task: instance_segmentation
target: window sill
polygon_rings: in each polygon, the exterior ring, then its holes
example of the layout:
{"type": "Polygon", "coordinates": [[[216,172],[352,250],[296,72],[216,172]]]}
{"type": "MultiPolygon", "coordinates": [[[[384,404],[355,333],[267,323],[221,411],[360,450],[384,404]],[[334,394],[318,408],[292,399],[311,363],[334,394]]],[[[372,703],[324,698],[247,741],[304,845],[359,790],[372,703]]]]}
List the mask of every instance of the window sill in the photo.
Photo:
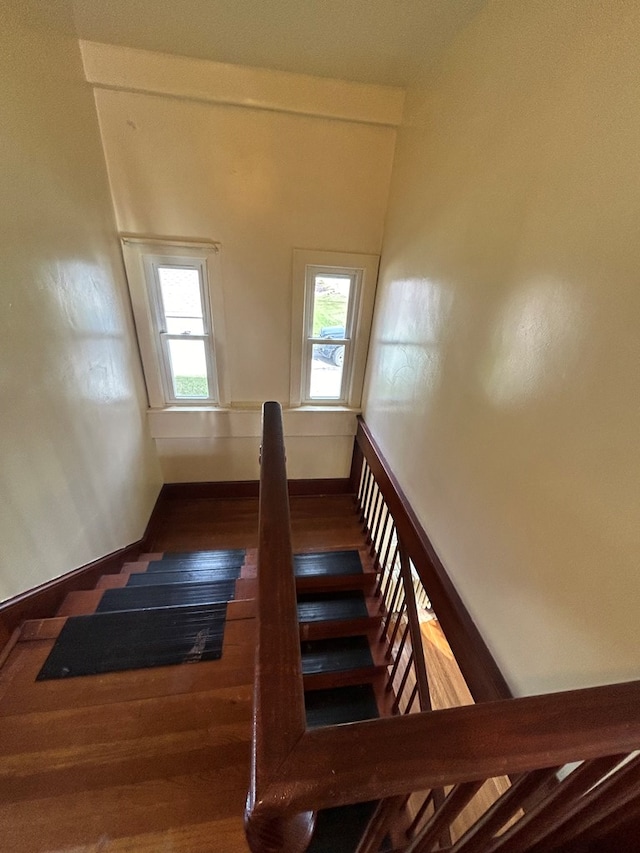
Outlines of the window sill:
{"type": "MultiPolygon", "coordinates": [[[[261,438],[261,406],[255,405],[244,407],[219,407],[204,405],[200,406],[172,406],[160,409],[149,409],[147,413],[151,434],[154,439],[243,438],[250,437],[261,438]]],[[[306,405],[293,408],[283,408],[284,436],[354,436],[357,428],[357,416],[361,410],[344,406],[312,406],[306,405]]]]}

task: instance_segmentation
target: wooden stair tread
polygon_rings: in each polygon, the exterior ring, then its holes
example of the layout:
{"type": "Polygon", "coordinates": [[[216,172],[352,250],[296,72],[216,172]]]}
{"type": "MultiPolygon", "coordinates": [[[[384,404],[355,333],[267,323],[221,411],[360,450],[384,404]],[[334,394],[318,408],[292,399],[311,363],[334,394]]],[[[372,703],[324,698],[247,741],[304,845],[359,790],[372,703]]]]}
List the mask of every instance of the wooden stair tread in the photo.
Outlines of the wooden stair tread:
{"type": "Polygon", "coordinates": [[[215,750],[207,750],[208,769],[199,769],[195,772],[141,780],[122,778],[120,785],[110,784],[102,787],[0,805],[0,818],[3,828],[3,846],[14,853],[31,853],[38,850],[96,849],[96,840],[136,835],[147,832],[164,833],[189,824],[198,824],[204,815],[210,821],[238,817],[242,812],[246,796],[247,774],[246,765],[249,759],[250,743],[248,739],[243,751],[244,761],[236,754],[230,754],[226,760],[215,761],[215,750]],[[47,838],[47,848],[40,846],[43,838],[47,838]],[[212,789],[216,791],[216,797],[211,796],[212,789]]]}
{"type": "Polygon", "coordinates": [[[164,551],[160,560],[167,561],[200,562],[203,561],[224,562],[228,563],[231,561],[240,565],[246,559],[246,549],[242,548],[219,548],[217,549],[196,549],[181,551],[164,551]]]}
{"type": "Polygon", "coordinates": [[[314,728],[322,726],[335,725],[378,718],[380,714],[374,689],[370,684],[355,684],[321,690],[309,691],[305,693],[305,706],[307,717],[307,728],[314,728]]]}
{"type": "Polygon", "coordinates": [[[120,740],[132,742],[140,736],[159,737],[179,732],[251,721],[253,689],[250,684],[221,688],[217,687],[191,694],[179,694],[133,700],[122,703],[115,712],[112,704],[94,705],[89,715],[84,708],[66,707],[53,711],[46,710],[5,717],[2,722],[2,736],[0,740],[0,757],[28,753],[30,761],[36,762],[38,750],[60,750],[120,740]]]}
{"type": "Polygon", "coordinates": [[[294,573],[297,578],[311,576],[331,577],[337,575],[355,575],[364,571],[359,551],[355,549],[346,550],[326,551],[297,554],[294,555],[294,573]]]}
{"type": "Polygon", "coordinates": [[[138,610],[142,608],[154,608],[201,604],[209,604],[221,602],[227,602],[235,597],[235,580],[197,584],[184,584],[138,587],[128,587],[108,590],[104,590],[101,598],[97,606],[96,612],[123,610],[138,610]]]}
{"type": "MultiPolygon", "coordinates": [[[[236,573],[236,567],[216,567],[209,569],[198,570],[200,569],[159,572],[135,572],[128,575],[126,586],[142,586],[146,585],[153,586],[167,584],[200,583],[227,580],[235,580],[240,576],[239,567],[236,573]]],[[[116,577],[123,577],[122,573],[116,577]]]]}
{"type": "Polygon", "coordinates": [[[351,575],[312,575],[299,577],[295,579],[297,593],[325,592],[360,589],[366,593],[372,593],[376,583],[376,575],[370,572],[351,575]]]}
{"type": "Polygon", "coordinates": [[[366,634],[380,625],[380,616],[376,599],[364,595],[363,590],[342,590],[340,591],[299,594],[298,601],[300,637],[303,641],[315,639],[366,634]]]}
{"type": "MultiPolygon", "coordinates": [[[[89,614],[95,612],[104,594],[111,589],[120,589],[122,585],[115,587],[102,587],[91,590],[81,590],[68,593],[56,615],[62,617],[89,614]]],[[[239,578],[235,583],[234,601],[255,599],[257,590],[257,580],[249,578],[239,578]]]]}
{"type": "Polygon", "coordinates": [[[374,660],[368,636],[356,635],[351,637],[324,638],[320,640],[302,642],[302,655],[303,681],[305,690],[327,689],[333,686],[343,686],[353,684],[370,683],[386,674],[387,668],[386,662],[379,656],[377,661],[374,660]]]}
{"type": "Polygon", "coordinates": [[[361,618],[366,617],[369,613],[364,595],[361,591],[346,590],[341,592],[333,592],[327,593],[323,592],[303,594],[298,596],[298,618],[300,622],[308,622],[331,621],[361,618]]]}

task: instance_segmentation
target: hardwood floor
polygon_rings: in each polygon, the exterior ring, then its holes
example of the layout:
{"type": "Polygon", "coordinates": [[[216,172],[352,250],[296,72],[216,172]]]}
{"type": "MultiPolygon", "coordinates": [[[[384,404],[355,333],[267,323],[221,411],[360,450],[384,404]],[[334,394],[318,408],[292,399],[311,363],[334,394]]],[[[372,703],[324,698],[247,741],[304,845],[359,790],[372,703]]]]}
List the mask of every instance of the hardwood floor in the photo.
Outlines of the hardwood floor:
{"type": "MultiPolygon", "coordinates": [[[[0,668],[0,850],[20,853],[247,853],[242,820],[249,775],[255,632],[255,588],[258,511],[257,498],[226,500],[194,498],[166,500],[150,545],[157,558],[164,552],[247,547],[247,559],[236,592],[245,598],[229,603],[222,658],[216,661],[43,682],[34,681],[68,615],[93,612],[105,588],[123,585],[129,573],[144,570],[146,562],[130,563],[99,581],[96,590],[72,592],[55,617],[25,623],[0,668]]],[[[370,563],[351,495],[290,498],[293,551],[359,548],[367,567],[370,563]]],[[[434,707],[447,707],[473,701],[437,622],[422,625],[434,707]]],[[[495,779],[495,788],[483,791],[484,803],[474,802],[467,811],[483,810],[509,783],[495,779]]],[[[464,815],[453,828],[457,836],[467,823],[464,815]]]]}
{"type": "MultiPolygon", "coordinates": [[[[230,603],[221,660],[202,663],[140,670],[56,681],[34,681],[68,613],[90,612],[98,597],[93,593],[68,600],[57,618],[25,623],[0,672],[0,849],[18,853],[246,853],[242,819],[249,774],[255,628],[254,607],[240,601],[230,603]]],[[[257,499],[217,500],[167,500],[150,547],[156,552],[257,546],[257,499]]],[[[350,496],[291,498],[292,530],[295,551],[363,546],[363,540],[350,496]]],[[[255,570],[255,551],[243,573],[247,584],[255,570]]],[[[119,582],[115,573],[105,585],[119,582]]]]}

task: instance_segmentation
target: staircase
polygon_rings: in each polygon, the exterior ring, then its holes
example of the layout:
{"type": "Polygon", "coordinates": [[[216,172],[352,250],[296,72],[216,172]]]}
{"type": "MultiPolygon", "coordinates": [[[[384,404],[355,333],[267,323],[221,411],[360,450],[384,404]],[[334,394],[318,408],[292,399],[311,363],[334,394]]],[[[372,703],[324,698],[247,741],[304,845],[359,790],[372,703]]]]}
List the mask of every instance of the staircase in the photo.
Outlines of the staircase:
{"type": "MultiPolygon", "coordinates": [[[[312,554],[294,555],[294,571],[296,579],[298,620],[301,640],[301,653],[307,729],[312,729],[372,719],[392,713],[392,694],[386,690],[388,661],[385,656],[386,645],[380,642],[381,617],[378,599],[375,595],[376,575],[368,551],[328,551],[312,554]]],[[[308,853],[354,853],[361,837],[375,810],[376,801],[322,810],[317,816],[314,835],[308,853]]],[[[380,850],[391,850],[389,839],[380,850]]]]}
{"type": "MultiPolygon", "coordinates": [[[[164,507],[163,525],[148,546],[154,551],[100,579],[95,588],[69,594],[54,617],[24,622],[0,658],[0,828],[4,848],[14,853],[149,852],[170,848],[181,853],[246,853],[245,828],[251,850],[323,853],[424,853],[438,849],[461,853],[540,853],[632,849],[636,846],[598,847],[601,836],[627,830],[627,807],[636,808],[640,771],[638,709],[640,685],[634,683],[507,700],[491,695],[492,673],[468,668],[477,705],[430,710],[432,681],[426,682],[416,604],[424,598],[425,553],[399,501],[395,501],[397,524],[367,462],[359,479],[357,506],[349,494],[293,500],[289,513],[281,428],[277,447],[263,443],[263,483],[257,541],[255,503],[194,500],[164,507]],[[54,661],[59,671],[37,680],[59,636],[93,625],[117,663],[130,647],[145,647],[144,623],[155,660],[104,674],[97,651],[84,678],[74,662],[54,661]],[[176,661],[157,654],[156,640],[163,631],[169,636],[184,615],[189,631],[178,645],[176,661]],[[468,815],[479,787],[507,774],[514,780],[468,815]],[[251,753],[253,762],[244,828],[241,816],[251,753]],[[134,624],[138,633],[123,642],[123,626],[134,624]],[[256,627],[259,636],[255,691],[253,685],[256,627]]],[[[447,615],[446,597],[434,605],[447,615]]]]}
{"type": "Polygon", "coordinates": [[[246,598],[251,594],[252,580],[240,578],[245,562],[245,551],[240,549],[180,553],[148,554],[135,563],[126,563],[119,575],[104,575],[92,591],[70,592],[57,615],[67,617],[54,646],[37,677],[41,680],[82,676],[217,659],[221,657],[228,602],[238,598],[246,598]]]}
{"type": "MultiPolygon", "coordinates": [[[[238,643],[242,644],[241,660],[254,655],[247,647],[253,635],[243,636],[254,614],[257,582],[256,550],[214,550],[193,552],[157,552],[141,554],[135,562],[124,563],[119,573],[101,576],[94,589],[70,592],[53,617],[25,623],[18,646],[19,660],[6,674],[15,694],[10,700],[9,713],[24,714],[26,728],[31,712],[80,720],[84,709],[92,715],[91,707],[104,708],[120,731],[144,752],[143,730],[125,731],[136,723],[127,710],[150,696],[171,694],[185,674],[192,684],[214,679],[223,689],[238,663],[238,643]],[[226,607],[225,644],[221,659],[195,666],[167,666],[164,658],[152,660],[144,668],[125,671],[116,665],[101,670],[101,650],[95,647],[88,678],[61,663],[52,679],[37,681],[44,664],[53,656],[58,638],[78,624],[95,626],[97,638],[106,644],[119,640],[119,655],[125,656],[127,642],[120,630],[102,629],[103,622],[114,618],[139,625],[152,615],[161,614],[170,620],[181,615],[206,616],[212,607],[226,607]],[[116,700],[125,700],[125,723],[119,722],[116,700]],[[77,711],[65,710],[77,705],[77,711]]],[[[303,676],[309,729],[367,719],[390,713],[390,696],[385,689],[385,646],[379,642],[380,621],[379,600],[375,596],[376,574],[363,538],[360,548],[305,552],[294,556],[303,676]]],[[[58,771],[46,751],[47,742],[68,754],[78,738],[87,757],[92,751],[104,751],[103,741],[110,736],[98,720],[90,724],[100,742],[90,747],[76,722],[62,728],[62,718],[59,727],[34,737],[34,749],[42,739],[42,757],[35,782],[25,777],[13,793],[26,797],[36,784],[41,797],[50,789],[71,795],[75,785],[100,786],[104,767],[96,767],[89,777],[65,767],[58,771]]],[[[319,814],[310,852],[352,853],[373,811],[375,802],[325,810],[319,814]]],[[[14,850],[39,849],[34,841],[28,841],[29,831],[49,833],[52,827],[13,831],[0,817],[0,825],[7,828],[9,842],[14,850]]],[[[64,842],[68,837],[82,839],[79,827],[63,827],[52,839],[52,849],[67,850],[64,842]]],[[[186,663],[193,663],[193,643],[181,652],[186,663]]],[[[155,729],[155,714],[141,728],[155,729]]],[[[143,647],[146,639],[138,633],[134,645],[143,647]]],[[[189,840],[183,849],[201,849],[189,840]]],[[[221,731],[230,724],[226,710],[221,731]]],[[[119,747],[110,747],[116,757],[119,747]]]]}

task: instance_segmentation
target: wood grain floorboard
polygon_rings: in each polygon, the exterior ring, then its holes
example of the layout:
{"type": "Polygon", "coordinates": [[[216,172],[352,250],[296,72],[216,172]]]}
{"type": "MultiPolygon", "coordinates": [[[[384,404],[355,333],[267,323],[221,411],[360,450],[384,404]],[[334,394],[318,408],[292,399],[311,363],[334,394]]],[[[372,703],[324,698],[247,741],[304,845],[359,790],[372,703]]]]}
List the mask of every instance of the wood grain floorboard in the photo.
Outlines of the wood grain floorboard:
{"type": "MultiPolygon", "coordinates": [[[[168,552],[230,548],[248,548],[237,593],[247,597],[229,603],[222,659],[197,664],[155,668],[55,681],[34,681],[68,615],[93,610],[101,592],[79,590],[62,606],[59,617],[26,623],[0,670],[0,850],[13,853],[248,853],[242,820],[249,775],[255,632],[255,591],[258,500],[175,499],[165,502],[153,541],[136,565],[104,577],[101,589],[126,582],[126,570],[141,570],[148,560],[168,552]]],[[[360,548],[366,571],[371,565],[350,495],[291,498],[293,547],[297,551],[360,548]]]]}
{"type": "Polygon", "coordinates": [[[171,828],[161,832],[151,832],[123,838],[111,838],[104,837],[96,844],[84,845],[67,849],[64,853],[250,853],[244,837],[242,818],[238,817],[224,819],[171,828]]]}
{"type": "Polygon", "coordinates": [[[13,853],[42,853],[90,843],[102,838],[122,837],[148,832],[158,832],[206,820],[212,821],[242,815],[249,778],[247,763],[239,761],[190,774],[156,778],[142,782],[113,785],[109,787],[22,801],[0,805],[0,827],[4,849],[13,853]]]}
{"type": "Polygon", "coordinates": [[[0,717],[12,714],[61,709],[67,707],[84,707],[207,690],[214,684],[219,687],[229,687],[252,682],[255,650],[254,640],[255,628],[254,620],[237,620],[226,623],[222,658],[218,660],[178,666],[159,667],[76,678],[36,682],[35,679],[53,645],[52,639],[18,643],[0,673],[0,717]]]}

